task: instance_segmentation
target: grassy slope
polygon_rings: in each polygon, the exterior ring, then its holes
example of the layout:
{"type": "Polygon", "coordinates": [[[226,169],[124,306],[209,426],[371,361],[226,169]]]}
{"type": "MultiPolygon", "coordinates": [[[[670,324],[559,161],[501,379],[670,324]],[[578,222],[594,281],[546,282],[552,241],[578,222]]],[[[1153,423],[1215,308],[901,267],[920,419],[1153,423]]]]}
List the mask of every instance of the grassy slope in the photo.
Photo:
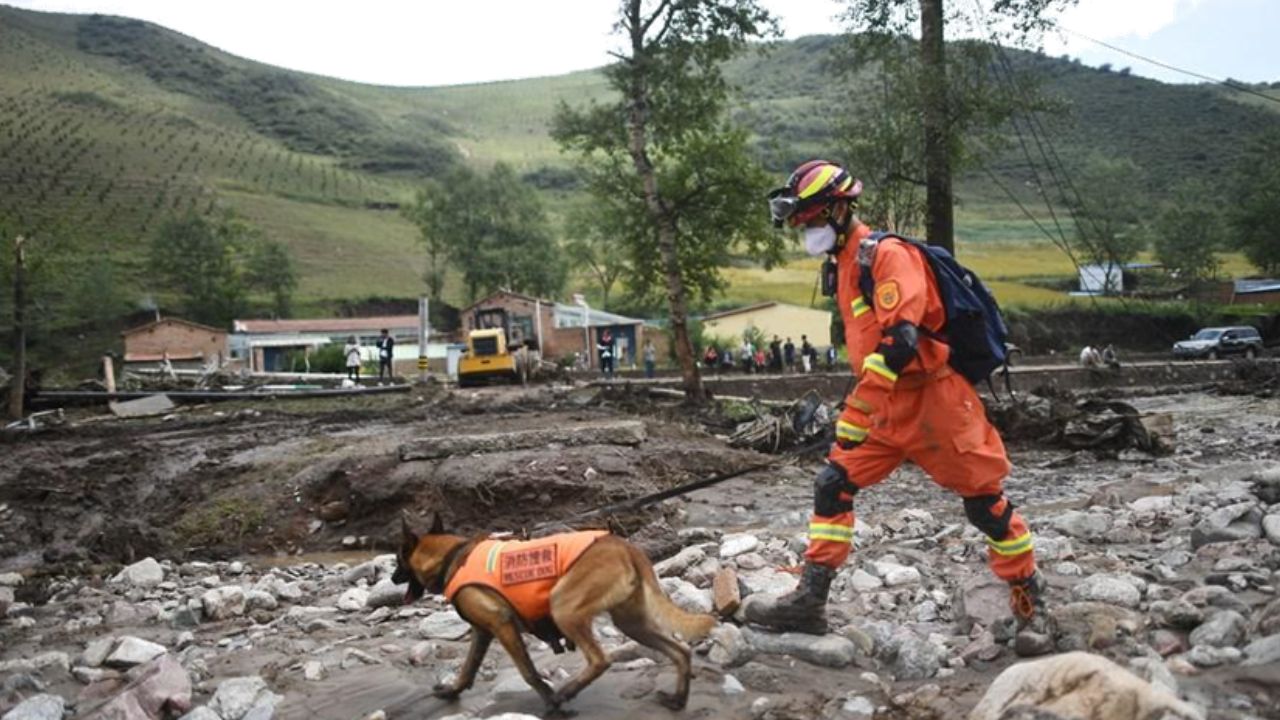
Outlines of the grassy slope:
{"type": "MultiPolygon", "coordinates": [[[[465,161],[481,165],[504,159],[525,173],[568,164],[546,132],[558,102],[578,103],[608,97],[601,73],[590,70],[552,78],[440,88],[386,88],[284,71],[226,55],[170,31],[95,20],[86,39],[85,17],[0,10],[0,172],[0,231],[58,224],[114,240],[111,251],[144,292],[138,242],[169,213],[231,206],[292,248],[300,263],[302,303],[372,294],[410,296],[421,290],[416,232],[393,211],[366,209],[366,203],[405,201],[412,193],[414,173],[390,167],[402,139],[409,158],[426,147],[453,149],[465,161]]],[[[1190,172],[1219,175],[1243,137],[1275,116],[1203,88],[1172,86],[1021,54],[1018,62],[1038,64],[1075,119],[1051,122],[1061,153],[1074,159],[1090,150],[1133,157],[1163,178],[1190,172]]],[[[847,107],[846,87],[812,80],[828,76],[833,38],[815,37],[777,45],[734,61],[727,74],[744,92],[736,117],[756,130],[764,157],[779,168],[803,155],[832,151],[832,108],[847,107]]],[[[1007,292],[1034,303],[1061,296],[1014,282],[1019,277],[1070,274],[1070,263],[986,183],[965,180],[960,183],[959,236],[964,257],[1007,292]]],[[[732,269],[729,301],[779,298],[808,301],[813,275],[803,263],[784,272],[732,269]]],[[[997,165],[1016,187],[1026,174],[1016,155],[1005,154],[997,165]]]]}

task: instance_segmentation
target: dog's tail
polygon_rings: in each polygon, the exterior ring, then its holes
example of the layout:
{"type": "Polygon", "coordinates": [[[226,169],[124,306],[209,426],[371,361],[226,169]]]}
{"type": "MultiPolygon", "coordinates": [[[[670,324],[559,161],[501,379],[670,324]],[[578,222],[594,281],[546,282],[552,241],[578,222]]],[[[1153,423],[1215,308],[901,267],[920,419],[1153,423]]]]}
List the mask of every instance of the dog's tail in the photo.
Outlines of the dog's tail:
{"type": "Polygon", "coordinates": [[[686,642],[695,642],[705,637],[718,622],[714,615],[687,612],[673,603],[664,592],[659,584],[657,576],[651,564],[640,550],[633,548],[633,552],[639,555],[635,563],[636,572],[640,575],[645,604],[651,609],[653,615],[664,628],[671,632],[679,634],[686,642]]]}

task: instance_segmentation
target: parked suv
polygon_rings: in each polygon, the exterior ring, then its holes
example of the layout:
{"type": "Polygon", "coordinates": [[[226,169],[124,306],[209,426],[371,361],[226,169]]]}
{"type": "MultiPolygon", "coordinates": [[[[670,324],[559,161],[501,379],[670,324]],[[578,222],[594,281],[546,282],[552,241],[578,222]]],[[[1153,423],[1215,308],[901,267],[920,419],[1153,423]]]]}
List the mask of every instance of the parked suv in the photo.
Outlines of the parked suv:
{"type": "Polygon", "coordinates": [[[1263,340],[1256,329],[1248,326],[1203,328],[1189,339],[1175,343],[1173,347],[1173,356],[1183,359],[1203,358],[1214,359],[1233,354],[1242,354],[1246,357],[1252,359],[1261,353],[1263,348],[1263,340]]]}

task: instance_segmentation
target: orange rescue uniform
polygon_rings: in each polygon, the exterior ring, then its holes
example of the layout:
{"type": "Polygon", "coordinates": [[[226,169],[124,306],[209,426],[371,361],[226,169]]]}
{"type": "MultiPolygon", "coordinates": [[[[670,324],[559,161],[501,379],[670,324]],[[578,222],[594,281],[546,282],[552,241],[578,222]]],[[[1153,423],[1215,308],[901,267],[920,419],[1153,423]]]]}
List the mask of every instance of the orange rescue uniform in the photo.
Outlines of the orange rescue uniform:
{"type": "Polygon", "coordinates": [[[532,624],[550,616],[550,593],[556,583],[582,554],[600,537],[608,535],[608,531],[583,531],[554,535],[529,541],[485,540],[476,545],[447,583],[444,595],[450,601],[463,586],[482,585],[497,591],[508,601],[526,623],[532,624]]]}
{"type": "MultiPolygon", "coordinates": [[[[833,447],[828,459],[846,472],[849,482],[860,490],[882,481],[906,459],[915,463],[940,485],[962,496],[969,520],[987,535],[990,566],[996,575],[1008,581],[1028,578],[1036,570],[1029,527],[1003,495],[1003,481],[1011,467],[1000,436],[986,418],[984,406],[971,384],[948,365],[950,347],[921,330],[914,358],[896,371],[886,364],[883,349],[894,341],[885,332],[904,321],[934,333],[944,325],[945,311],[928,261],[915,247],[889,237],[862,252],[874,252],[871,268],[874,280],[874,298],[863,298],[859,285],[859,247],[872,231],[858,223],[836,258],[838,269],[837,301],[843,318],[848,356],[858,382],[837,425],[837,436],[852,448],[833,447]]],[[[852,550],[854,514],[851,510],[833,515],[813,514],[806,559],[831,568],[840,567],[852,550]]],[[[837,497],[848,507],[854,493],[843,492],[837,497]]]]}

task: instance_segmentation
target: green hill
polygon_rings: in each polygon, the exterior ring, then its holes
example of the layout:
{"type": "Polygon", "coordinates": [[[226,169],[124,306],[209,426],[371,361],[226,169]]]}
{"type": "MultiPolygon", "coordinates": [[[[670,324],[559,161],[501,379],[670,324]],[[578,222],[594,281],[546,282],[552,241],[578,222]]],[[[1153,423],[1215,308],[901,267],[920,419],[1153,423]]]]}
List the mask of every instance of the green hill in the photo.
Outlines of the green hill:
{"type": "MultiPolygon", "coordinates": [[[[77,232],[99,240],[134,294],[149,293],[140,250],[148,233],[172,213],[232,208],[290,247],[299,261],[303,304],[374,295],[410,296],[422,289],[416,230],[400,218],[395,206],[411,197],[416,182],[458,163],[509,162],[544,193],[573,193],[567,160],[546,133],[556,103],[606,97],[608,89],[597,70],[548,78],[440,88],[395,88],[366,85],[284,70],[229,55],[186,36],[144,22],[112,17],[37,13],[0,6],[0,232],[77,232]]],[[[1204,87],[1168,85],[1059,59],[1015,53],[1015,61],[1044,74],[1048,91],[1061,99],[1071,116],[1050,119],[1059,152],[1070,160],[1092,151],[1130,157],[1151,172],[1156,185],[1190,174],[1218,177],[1233,160],[1246,136],[1277,120],[1274,110],[1204,87]]],[[[730,64],[727,75],[743,92],[735,116],[755,130],[763,157],[778,171],[803,156],[831,152],[831,129],[838,118],[857,113],[857,82],[841,86],[830,69],[834,37],[812,37],[770,45],[730,64]]],[[[1034,232],[984,182],[960,182],[962,233],[967,240],[1035,241],[1034,232]]],[[[1014,186],[1026,175],[1015,155],[1007,154],[995,166],[1014,186]]]]}

